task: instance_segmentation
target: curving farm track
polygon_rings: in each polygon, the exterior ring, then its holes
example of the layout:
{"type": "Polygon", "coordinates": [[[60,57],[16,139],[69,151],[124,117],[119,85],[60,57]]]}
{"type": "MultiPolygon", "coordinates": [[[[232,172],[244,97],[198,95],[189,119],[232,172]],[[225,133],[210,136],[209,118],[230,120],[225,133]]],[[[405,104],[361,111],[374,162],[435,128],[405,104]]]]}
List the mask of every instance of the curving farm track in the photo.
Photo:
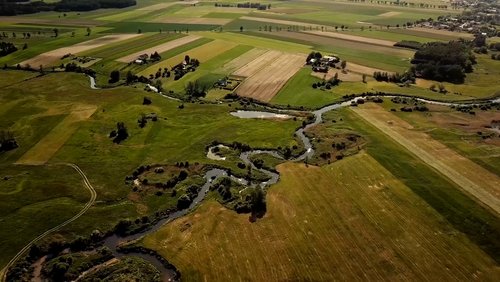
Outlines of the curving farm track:
{"type": "Polygon", "coordinates": [[[1,281],[7,281],[7,271],[11,266],[15,264],[18,259],[26,252],[28,251],[31,246],[49,234],[58,230],[70,223],[76,220],[80,217],[94,204],[97,197],[97,193],[85,174],[76,164],[68,163],[55,164],[58,165],[65,165],[71,167],[81,176],[84,183],[85,188],[89,191],[91,196],[89,200],[81,210],[75,215],[71,218],[56,226],[46,231],[35,238],[22,248],[7,264],[1,271],[1,281]]]}

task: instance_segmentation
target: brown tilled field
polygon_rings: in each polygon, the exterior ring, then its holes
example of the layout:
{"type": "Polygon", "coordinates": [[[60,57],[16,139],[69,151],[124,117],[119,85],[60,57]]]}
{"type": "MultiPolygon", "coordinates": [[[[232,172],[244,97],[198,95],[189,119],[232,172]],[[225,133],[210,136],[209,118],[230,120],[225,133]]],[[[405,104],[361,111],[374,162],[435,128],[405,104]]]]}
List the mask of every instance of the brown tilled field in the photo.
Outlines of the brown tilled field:
{"type": "Polygon", "coordinates": [[[117,34],[115,35],[108,35],[98,38],[79,43],[68,47],[64,47],[41,54],[35,57],[22,62],[20,65],[29,65],[33,67],[44,66],[48,66],[56,62],[63,56],[67,54],[75,54],[86,51],[103,46],[121,41],[139,36],[142,34],[117,34]]]}
{"type": "Polygon", "coordinates": [[[425,281],[430,277],[436,281],[459,281],[473,279],[481,281],[495,280],[500,274],[497,264],[461,233],[456,231],[445,219],[369,155],[363,152],[323,167],[318,167],[295,163],[286,163],[277,167],[281,175],[280,182],[269,189],[267,196],[267,214],[255,223],[249,222],[248,215],[240,215],[224,208],[214,200],[208,200],[192,213],[168,224],[143,240],[145,246],[156,250],[179,269],[185,281],[425,281]]]}
{"type": "Polygon", "coordinates": [[[236,91],[239,95],[253,98],[258,100],[267,102],[271,100],[294,74],[304,65],[305,59],[305,55],[290,54],[282,53],[278,57],[262,68],[257,68],[255,73],[251,68],[248,73],[254,73],[243,82],[241,86],[238,87],[236,91]]]}
{"type": "Polygon", "coordinates": [[[202,37],[194,35],[191,35],[170,41],[150,48],[125,56],[121,58],[117,59],[117,61],[127,63],[133,61],[143,54],[151,54],[155,52],[162,53],[182,45],[189,43],[198,39],[202,37]]]}
{"type": "Polygon", "coordinates": [[[466,192],[475,198],[481,203],[500,215],[500,179],[499,177],[432,138],[426,133],[414,130],[410,124],[384,109],[380,106],[375,104],[368,104],[354,109],[357,114],[373,125],[413,153],[429,165],[434,168],[457,184],[466,192]]]}

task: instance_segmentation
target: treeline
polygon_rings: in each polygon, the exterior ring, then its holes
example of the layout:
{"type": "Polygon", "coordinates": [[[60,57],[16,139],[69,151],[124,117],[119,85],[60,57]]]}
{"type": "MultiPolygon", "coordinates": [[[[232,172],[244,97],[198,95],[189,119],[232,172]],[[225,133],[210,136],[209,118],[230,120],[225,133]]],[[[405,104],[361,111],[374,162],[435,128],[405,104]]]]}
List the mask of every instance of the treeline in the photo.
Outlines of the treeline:
{"type": "Polygon", "coordinates": [[[373,74],[373,78],[378,81],[388,82],[397,83],[415,83],[415,77],[413,73],[411,72],[405,72],[404,74],[396,73],[378,72],[374,72],[373,74]]]}
{"type": "MultiPolygon", "coordinates": [[[[271,4],[267,4],[253,3],[248,2],[244,3],[240,3],[236,4],[237,9],[238,8],[252,8],[260,10],[264,10],[271,9],[271,4]]],[[[233,4],[225,3],[215,3],[214,6],[217,7],[235,7],[233,4]]]]}
{"type": "Polygon", "coordinates": [[[2,57],[14,52],[18,50],[16,46],[12,43],[8,42],[0,42],[0,57],[2,57]]]}
{"type": "Polygon", "coordinates": [[[402,40],[394,44],[395,47],[409,48],[410,49],[418,50],[422,48],[422,43],[415,41],[402,40]]]}
{"type": "Polygon", "coordinates": [[[60,2],[52,3],[47,3],[42,1],[38,1],[26,3],[8,2],[3,2],[0,11],[0,16],[11,16],[21,14],[30,14],[45,11],[58,11],[62,12],[77,11],[89,11],[104,8],[123,8],[136,5],[136,0],[61,0],[60,2]]]}
{"type": "Polygon", "coordinates": [[[455,83],[463,83],[467,73],[473,72],[473,65],[477,63],[474,55],[471,50],[471,46],[469,42],[461,41],[451,41],[447,43],[439,42],[432,42],[424,44],[415,54],[411,62],[413,65],[411,70],[417,77],[421,77],[427,79],[439,81],[445,81],[455,83]]]}

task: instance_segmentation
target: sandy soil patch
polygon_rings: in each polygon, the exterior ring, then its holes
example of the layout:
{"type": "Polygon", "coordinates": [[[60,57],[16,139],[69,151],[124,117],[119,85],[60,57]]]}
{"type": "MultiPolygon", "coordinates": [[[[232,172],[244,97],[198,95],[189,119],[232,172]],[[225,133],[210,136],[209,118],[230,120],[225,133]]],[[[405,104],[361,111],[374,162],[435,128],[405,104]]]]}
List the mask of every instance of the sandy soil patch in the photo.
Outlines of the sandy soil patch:
{"type": "Polygon", "coordinates": [[[75,54],[110,44],[139,36],[142,34],[117,34],[115,35],[108,35],[98,38],[79,43],[68,47],[64,47],[41,54],[33,58],[27,60],[20,63],[22,65],[29,65],[35,68],[41,65],[46,66],[54,63],[58,61],[62,56],[70,53],[75,54]]]}
{"type": "Polygon", "coordinates": [[[74,107],[70,114],[57,125],[44,137],[21,157],[15,164],[34,165],[40,165],[44,164],[59,150],[78,128],[79,122],[86,120],[94,113],[98,106],[90,105],[79,105],[74,107]]]}
{"type": "Polygon", "coordinates": [[[117,59],[117,61],[127,63],[131,62],[138,58],[140,55],[145,54],[151,54],[155,52],[161,53],[186,44],[194,41],[202,37],[194,35],[190,35],[181,38],[170,41],[141,51],[130,54],[121,58],[117,59]]]}
{"type": "Polygon", "coordinates": [[[372,104],[353,109],[356,113],[396,141],[429,165],[434,168],[461,187],[464,191],[476,198],[479,202],[490,208],[498,214],[500,214],[500,178],[472,161],[460,155],[456,152],[443,144],[431,138],[428,134],[414,130],[410,124],[387,111],[378,105],[372,104]]]}
{"type": "Polygon", "coordinates": [[[305,55],[301,55],[281,53],[279,57],[259,70],[254,74],[248,78],[237,88],[236,92],[240,95],[267,102],[273,98],[285,84],[304,64],[305,55]]]}
{"type": "Polygon", "coordinates": [[[266,53],[267,51],[263,49],[254,48],[247,52],[237,58],[234,59],[227,63],[221,68],[222,72],[233,72],[238,69],[239,69],[266,53]]]}
{"type": "Polygon", "coordinates": [[[169,17],[165,18],[161,17],[162,18],[157,18],[151,22],[166,23],[170,23],[191,24],[197,24],[218,25],[224,25],[232,21],[234,19],[218,18],[208,18],[194,17],[190,18],[176,17],[169,17]]]}
{"type": "Polygon", "coordinates": [[[276,60],[282,53],[278,51],[267,51],[266,53],[258,57],[246,64],[241,67],[236,71],[233,74],[237,76],[248,77],[256,73],[261,70],[267,65],[276,60]]]}
{"type": "Polygon", "coordinates": [[[396,16],[401,14],[401,12],[392,11],[390,12],[386,12],[378,15],[378,16],[383,17],[391,17],[396,16]]]}
{"type": "Polygon", "coordinates": [[[346,40],[359,42],[372,44],[384,46],[393,47],[396,42],[395,41],[391,41],[379,39],[369,38],[360,36],[352,35],[340,32],[336,32],[314,31],[303,31],[306,33],[335,38],[346,40]]]}

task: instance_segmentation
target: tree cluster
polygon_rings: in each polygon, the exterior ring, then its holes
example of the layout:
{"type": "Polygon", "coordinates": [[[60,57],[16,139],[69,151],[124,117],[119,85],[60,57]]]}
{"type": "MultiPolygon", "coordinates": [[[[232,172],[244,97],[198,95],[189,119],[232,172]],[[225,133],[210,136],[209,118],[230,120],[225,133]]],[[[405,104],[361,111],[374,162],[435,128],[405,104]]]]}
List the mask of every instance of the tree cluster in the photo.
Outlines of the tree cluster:
{"type": "Polygon", "coordinates": [[[394,44],[394,46],[399,47],[407,48],[411,49],[418,50],[422,48],[422,43],[415,41],[403,40],[394,44]]]}
{"type": "Polygon", "coordinates": [[[21,1],[12,2],[8,1],[3,3],[3,7],[0,10],[0,15],[5,16],[9,16],[21,14],[30,14],[45,11],[57,11],[61,12],[76,11],[87,11],[96,10],[102,8],[123,8],[136,5],[136,0],[62,0],[58,2],[50,3],[43,1],[36,1],[24,3],[17,3],[21,1]]]}
{"type": "Polygon", "coordinates": [[[0,42],[0,57],[2,57],[14,52],[18,50],[16,46],[12,43],[8,42],[2,42],[4,41],[0,42]]]}
{"type": "Polygon", "coordinates": [[[396,83],[415,83],[415,77],[413,73],[411,72],[405,72],[404,74],[396,73],[378,72],[374,72],[373,77],[375,80],[380,81],[396,83]]]}
{"type": "Polygon", "coordinates": [[[203,83],[199,80],[195,80],[197,81],[189,81],[185,86],[185,91],[186,95],[193,98],[197,98],[204,97],[209,89],[210,89],[210,87],[207,83],[203,83]]]}
{"type": "Polygon", "coordinates": [[[411,62],[413,63],[412,70],[416,76],[431,80],[444,81],[455,83],[463,83],[467,73],[473,72],[473,65],[476,64],[476,60],[471,50],[471,46],[468,42],[460,41],[451,41],[447,43],[439,42],[432,42],[424,44],[415,54],[411,62]]]}
{"type": "Polygon", "coordinates": [[[124,123],[122,122],[118,122],[117,125],[117,130],[113,130],[108,137],[113,138],[113,142],[117,144],[121,143],[123,141],[129,137],[128,132],[126,127],[124,123]]]}
{"type": "Polygon", "coordinates": [[[12,132],[8,131],[0,131],[0,152],[8,151],[14,149],[18,147],[18,145],[16,141],[12,132]]]}

